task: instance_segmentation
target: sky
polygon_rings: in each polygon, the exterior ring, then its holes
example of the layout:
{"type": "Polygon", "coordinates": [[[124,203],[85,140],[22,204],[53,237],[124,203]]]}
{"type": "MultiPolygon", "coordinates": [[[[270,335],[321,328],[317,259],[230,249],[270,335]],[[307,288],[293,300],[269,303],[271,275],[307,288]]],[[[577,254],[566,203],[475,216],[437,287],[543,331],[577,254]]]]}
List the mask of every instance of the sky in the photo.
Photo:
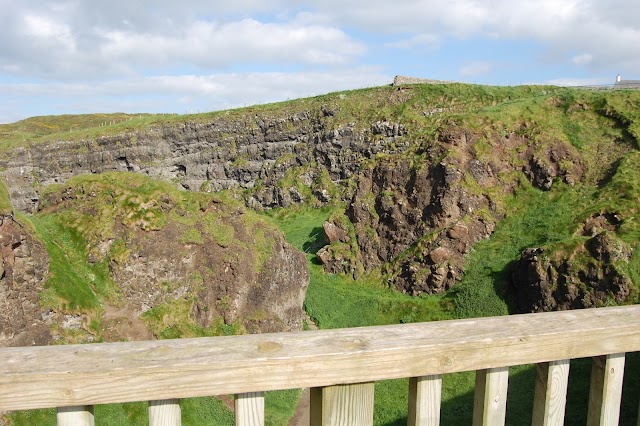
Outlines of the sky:
{"type": "Polygon", "coordinates": [[[613,84],[618,73],[625,79],[640,79],[640,1],[636,0],[273,0],[48,0],[0,0],[0,124],[40,115],[124,112],[131,113],[196,113],[285,100],[337,91],[390,84],[396,75],[494,85],[544,84],[573,85],[613,84]]]}

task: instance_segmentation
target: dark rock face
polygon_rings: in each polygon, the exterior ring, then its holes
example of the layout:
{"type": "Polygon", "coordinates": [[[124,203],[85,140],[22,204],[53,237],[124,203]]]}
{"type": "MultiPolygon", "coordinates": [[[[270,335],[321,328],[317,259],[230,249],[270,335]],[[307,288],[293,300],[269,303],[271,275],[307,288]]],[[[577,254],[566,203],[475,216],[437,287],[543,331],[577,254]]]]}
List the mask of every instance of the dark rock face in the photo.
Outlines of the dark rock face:
{"type": "MultiPolygon", "coordinates": [[[[532,248],[524,250],[520,258],[513,267],[510,286],[515,297],[517,307],[520,312],[536,312],[605,306],[608,302],[623,303],[629,297],[632,286],[630,279],[618,269],[617,264],[629,262],[632,252],[629,246],[617,238],[613,232],[602,231],[576,247],[570,253],[555,253],[549,257],[542,248],[532,248]]],[[[588,220],[583,228],[590,232],[601,223],[610,228],[611,224],[602,214],[588,220]]]]}
{"type": "Polygon", "coordinates": [[[0,216],[0,347],[9,346],[44,345],[50,343],[52,339],[49,329],[52,318],[48,312],[44,312],[40,306],[39,294],[43,289],[44,280],[49,270],[49,264],[47,252],[37,239],[32,236],[28,230],[10,216],[0,216]]]}
{"type": "MultiPolygon", "coordinates": [[[[204,123],[189,123],[167,125],[138,132],[81,141],[60,141],[15,148],[10,158],[0,159],[0,170],[4,170],[4,178],[9,188],[14,209],[33,213],[39,201],[38,186],[63,182],[76,175],[114,171],[131,171],[174,181],[184,189],[212,191],[233,188],[253,188],[258,180],[262,186],[247,202],[253,208],[280,206],[304,202],[303,198],[288,189],[279,188],[275,184],[290,168],[313,163],[329,171],[331,179],[336,181],[348,178],[358,169],[361,160],[397,147],[390,148],[397,138],[405,135],[406,130],[397,123],[377,122],[367,129],[357,129],[353,123],[330,128],[324,123],[328,114],[306,112],[295,113],[285,117],[227,119],[223,117],[204,123]]],[[[314,189],[320,201],[327,198],[320,188],[314,189]]]]}
{"type": "Polygon", "coordinates": [[[584,167],[577,152],[571,147],[560,142],[558,142],[547,149],[536,153],[532,148],[525,152],[524,158],[526,161],[523,171],[527,177],[535,187],[545,190],[551,189],[554,179],[558,178],[568,184],[572,185],[582,179],[584,172],[584,167]]]}
{"type": "MultiPolygon", "coordinates": [[[[381,266],[392,273],[390,285],[415,295],[422,293],[440,293],[454,285],[462,271],[463,257],[475,242],[488,237],[493,230],[495,219],[481,217],[474,213],[480,209],[493,212],[496,208],[488,195],[471,191],[465,183],[465,175],[470,175],[482,186],[497,185],[497,172],[506,166],[497,162],[491,165],[472,156],[471,149],[476,139],[473,134],[459,129],[450,129],[441,133],[439,143],[428,148],[419,161],[398,155],[385,158],[364,170],[358,175],[356,191],[345,213],[356,229],[358,260],[366,272],[381,266]]],[[[343,263],[344,257],[321,252],[320,257],[328,270],[335,270],[336,259],[343,263]],[[335,260],[329,265],[323,258],[335,260]]],[[[330,245],[326,251],[337,251],[330,245]]],[[[353,266],[349,268],[341,269],[356,270],[353,266]]]]}
{"type": "MultiPolygon", "coordinates": [[[[444,292],[456,283],[462,273],[465,255],[475,243],[489,237],[502,214],[500,199],[513,192],[516,182],[502,178],[521,170],[521,164],[538,165],[524,168],[525,176],[536,186],[549,189],[554,179],[560,177],[570,184],[582,178],[581,162],[576,151],[559,143],[547,149],[537,148],[529,141],[512,133],[485,141],[484,153],[479,156],[476,145],[481,137],[463,128],[452,126],[439,130],[438,140],[426,146],[420,156],[412,157],[403,154],[387,156],[362,171],[357,178],[357,189],[345,213],[355,227],[358,249],[357,260],[367,272],[379,267],[391,275],[390,284],[398,289],[412,294],[444,292]],[[520,152],[515,158],[510,152],[520,152]]],[[[317,253],[328,272],[351,272],[357,269],[354,265],[346,266],[350,258],[345,255],[344,247],[331,245],[317,253]]]]}

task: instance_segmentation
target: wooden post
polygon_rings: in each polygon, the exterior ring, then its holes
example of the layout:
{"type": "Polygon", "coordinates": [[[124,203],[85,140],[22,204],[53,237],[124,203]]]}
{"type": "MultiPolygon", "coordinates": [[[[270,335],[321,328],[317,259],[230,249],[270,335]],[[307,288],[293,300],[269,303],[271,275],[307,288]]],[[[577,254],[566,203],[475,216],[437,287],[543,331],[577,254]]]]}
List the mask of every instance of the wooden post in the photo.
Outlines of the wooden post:
{"type": "Polygon", "coordinates": [[[169,399],[167,400],[163,400],[149,401],[149,426],[181,426],[181,416],[180,399],[169,399]]]}
{"type": "Polygon", "coordinates": [[[71,406],[69,407],[59,407],[57,410],[57,426],[94,426],[93,406],[71,406]]]}
{"type": "Polygon", "coordinates": [[[617,425],[619,417],[624,372],[625,358],[624,353],[593,357],[591,376],[591,380],[587,421],[587,426],[602,425],[617,425]]]}
{"type": "Polygon", "coordinates": [[[503,426],[505,422],[509,371],[509,367],[501,367],[492,369],[478,370],[476,373],[476,384],[474,398],[473,426],[503,426]]]}
{"type": "Polygon", "coordinates": [[[430,376],[416,377],[410,378],[409,387],[409,399],[408,422],[408,426],[438,426],[440,422],[441,394],[442,388],[442,375],[432,375],[430,376]]]}
{"type": "Polygon", "coordinates": [[[235,395],[235,400],[234,404],[235,408],[235,426],[264,426],[264,392],[252,392],[235,395]]]}
{"type": "Polygon", "coordinates": [[[560,426],[564,424],[569,368],[569,360],[559,360],[537,364],[537,370],[535,386],[533,411],[532,422],[532,426],[549,426],[556,425],[560,426]]]}
{"type": "Polygon", "coordinates": [[[345,385],[339,385],[320,388],[311,388],[310,426],[371,426],[373,422],[374,394],[374,383],[368,383],[345,385]]]}

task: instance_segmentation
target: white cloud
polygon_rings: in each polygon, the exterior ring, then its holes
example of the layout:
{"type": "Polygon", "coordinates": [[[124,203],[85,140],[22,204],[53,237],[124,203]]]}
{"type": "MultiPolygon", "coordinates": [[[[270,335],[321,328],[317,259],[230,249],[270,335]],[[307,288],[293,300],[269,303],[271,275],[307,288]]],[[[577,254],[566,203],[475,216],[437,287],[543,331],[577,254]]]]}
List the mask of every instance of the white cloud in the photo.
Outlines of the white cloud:
{"type": "Polygon", "coordinates": [[[335,28],[315,25],[303,26],[295,24],[263,23],[250,18],[239,21],[220,24],[200,21],[194,22],[181,34],[173,35],[138,33],[131,31],[112,31],[99,33],[105,41],[101,48],[101,54],[110,60],[122,61],[143,66],[154,65],[160,67],[173,63],[190,63],[204,68],[228,66],[238,62],[291,64],[298,63],[331,65],[343,64],[364,53],[365,49],[363,45],[350,39],[343,31],[335,28]]]}
{"type": "Polygon", "coordinates": [[[586,53],[584,54],[577,55],[573,57],[572,57],[571,61],[576,65],[583,66],[581,65],[586,65],[590,64],[593,60],[593,55],[586,53]]]}
{"type": "Polygon", "coordinates": [[[131,15],[121,15],[98,6],[98,11],[88,9],[84,2],[72,3],[59,2],[60,8],[43,8],[37,15],[29,9],[10,8],[11,19],[0,19],[0,70],[22,76],[35,76],[58,79],[99,78],[146,73],[162,73],[180,66],[196,67],[208,70],[221,69],[244,64],[268,64],[274,66],[342,66],[352,62],[366,52],[365,45],[349,36],[341,29],[323,22],[314,22],[314,15],[309,13],[294,16],[282,21],[261,21],[253,18],[225,19],[207,16],[202,7],[202,16],[185,16],[183,12],[173,16],[170,12],[176,8],[168,6],[156,17],[157,5],[150,10],[140,8],[134,1],[120,6],[131,15]]]}
{"type": "Polygon", "coordinates": [[[490,73],[493,67],[490,62],[482,61],[472,61],[474,62],[469,62],[462,66],[459,71],[460,75],[465,76],[475,76],[484,75],[490,73]]]}
{"type": "MultiPolygon", "coordinates": [[[[567,64],[572,62],[575,52],[588,52],[594,60],[586,61],[587,57],[578,58],[578,64],[596,71],[614,66],[640,75],[640,2],[633,0],[613,0],[604,2],[597,0],[414,0],[390,2],[386,0],[376,0],[344,2],[337,0],[326,0],[321,3],[312,1],[319,12],[332,16],[335,22],[345,25],[355,25],[370,31],[403,34],[413,35],[426,33],[437,34],[442,40],[481,37],[521,41],[528,40],[540,43],[546,51],[546,58],[551,62],[567,64]]],[[[394,47],[407,47],[401,43],[394,47]]]]}
{"type": "Polygon", "coordinates": [[[35,15],[25,15],[23,22],[23,29],[25,36],[37,39],[37,42],[56,43],[67,49],[71,49],[75,48],[75,42],[68,25],[56,22],[49,18],[35,15]]]}
{"type": "Polygon", "coordinates": [[[342,66],[365,54],[366,37],[356,40],[344,28],[399,37],[399,41],[382,41],[387,48],[416,49],[436,49],[448,40],[483,37],[511,40],[534,40],[546,46],[546,59],[553,62],[570,63],[596,70],[612,65],[619,66],[621,72],[636,72],[640,67],[640,2],[633,0],[473,0],[359,0],[347,2],[336,0],[300,0],[293,5],[283,0],[270,1],[244,0],[211,3],[205,0],[157,0],[94,2],[78,2],[70,0],[53,0],[43,4],[36,0],[0,0],[3,13],[0,19],[0,61],[3,72],[71,79],[81,76],[113,76],[140,73],[140,67],[145,67],[144,73],[162,73],[179,63],[211,70],[242,64],[287,64],[293,66],[342,66]],[[592,59],[579,55],[574,52],[588,52],[592,59]]]}
{"type": "Polygon", "coordinates": [[[397,41],[388,42],[383,45],[388,48],[408,49],[409,50],[426,48],[429,49],[437,49],[440,45],[441,41],[441,37],[436,34],[421,33],[411,37],[397,41]]]}

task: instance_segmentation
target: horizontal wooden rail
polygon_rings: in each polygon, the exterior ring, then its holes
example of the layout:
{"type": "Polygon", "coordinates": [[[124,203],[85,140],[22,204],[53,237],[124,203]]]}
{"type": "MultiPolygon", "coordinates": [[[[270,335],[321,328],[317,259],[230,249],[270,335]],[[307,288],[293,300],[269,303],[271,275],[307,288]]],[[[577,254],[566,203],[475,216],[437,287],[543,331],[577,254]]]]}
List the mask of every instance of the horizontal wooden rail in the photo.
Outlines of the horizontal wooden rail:
{"type": "MultiPolygon", "coordinates": [[[[506,387],[504,372],[508,366],[640,351],[640,305],[512,316],[346,329],[207,338],[60,346],[10,348],[0,349],[0,410],[16,410],[55,407],[79,407],[97,404],[136,401],[164,401],[181,398],[226,394],[244,394],[282,389],[356,384],[403,377],[420,378],[462,371],[479,370],[484,391],[502,393],[506,387]]],[[[482,416],[500,415],[501,407],[485,406],[482,416]]]]}

